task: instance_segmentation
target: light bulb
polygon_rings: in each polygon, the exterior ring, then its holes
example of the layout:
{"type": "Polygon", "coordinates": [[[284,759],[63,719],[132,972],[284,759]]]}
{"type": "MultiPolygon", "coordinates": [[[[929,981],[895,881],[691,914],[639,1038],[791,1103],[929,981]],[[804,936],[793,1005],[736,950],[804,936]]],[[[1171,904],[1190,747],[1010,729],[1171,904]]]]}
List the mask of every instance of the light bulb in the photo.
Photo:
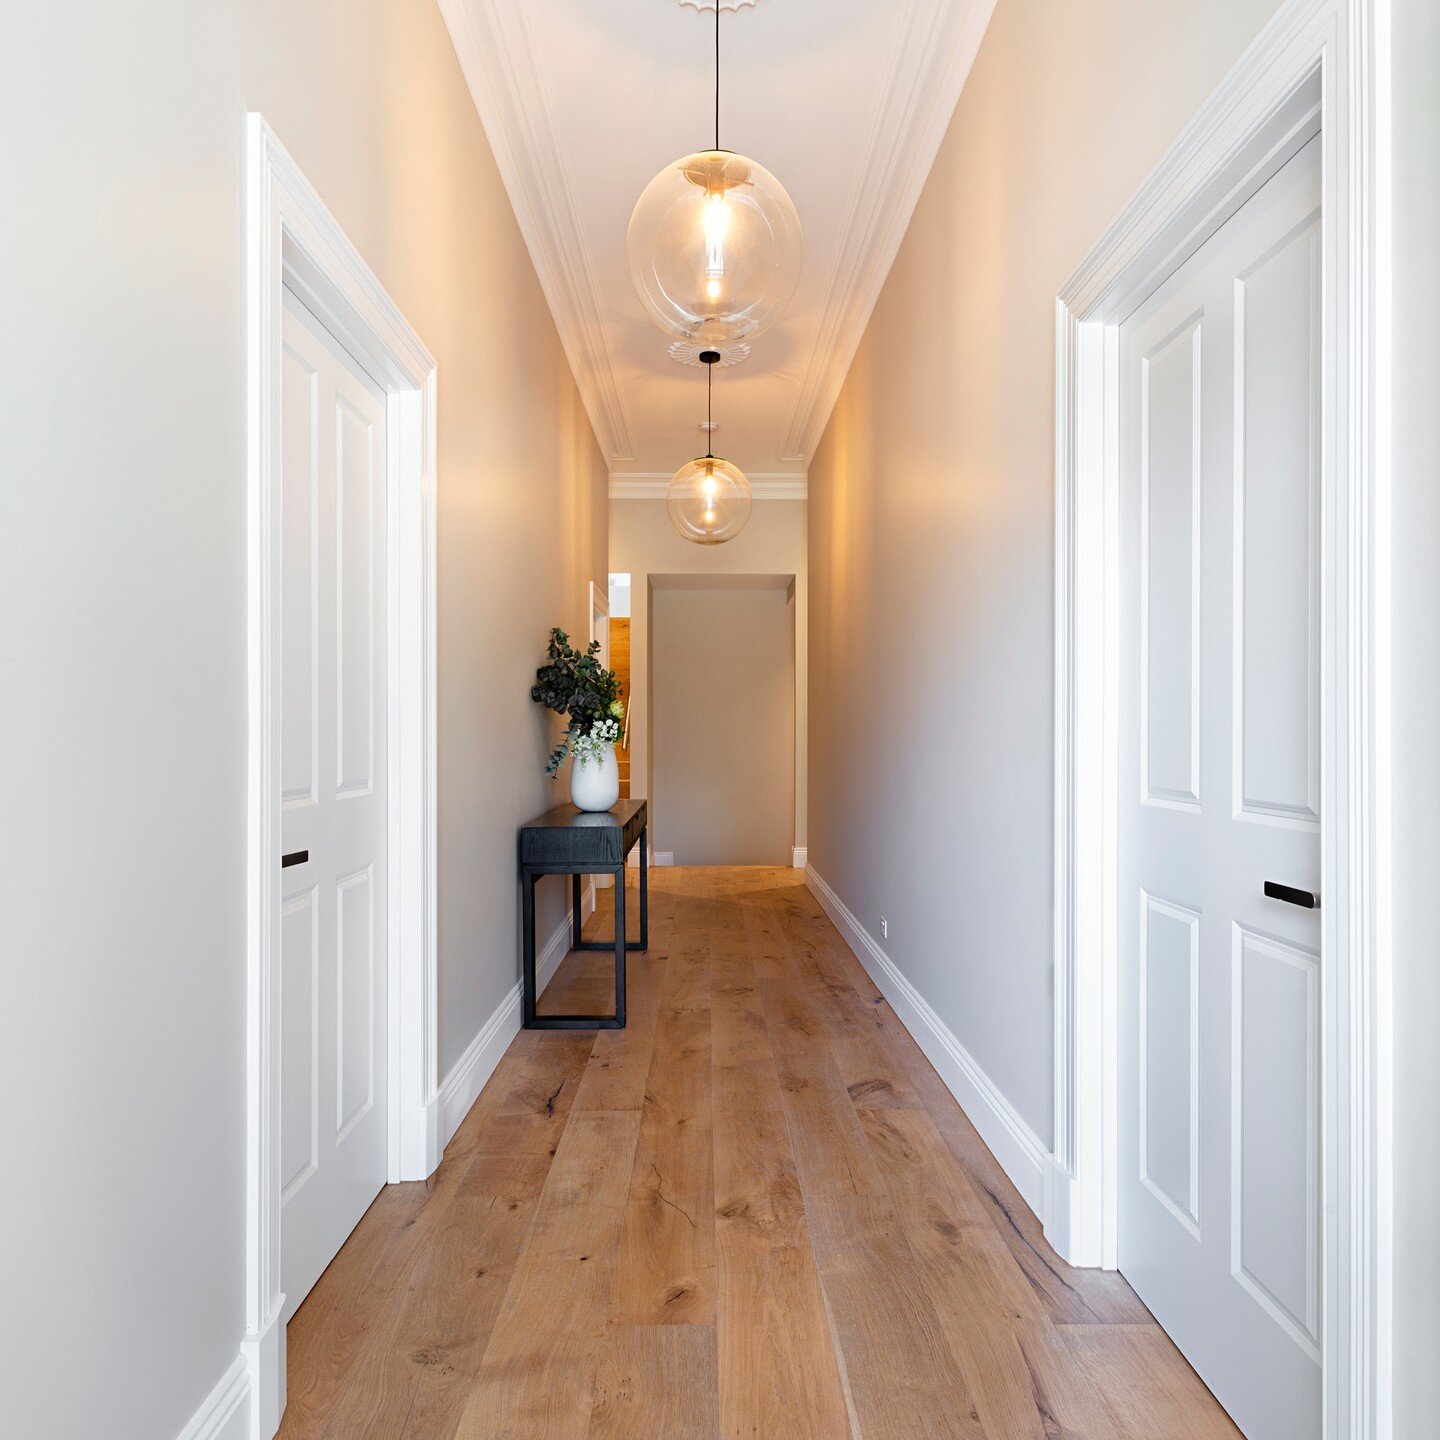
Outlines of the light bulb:
{"type": "Polygon", "coordinates": [[[702,485],[702,491],[707,502],[712,504],[718,492],[718,486],[712,474],[708,474],[705,479],[702,485]]]}
{"type": "Polygon", "coordinates": [[[702,210],[706,260],[706,277],[716,279],[724,275],[724,260],[723,243],[729,228],[729,209],[723,189],[713,189],[708,193],[702,210]]]}
{"type": "Polygon", "coordinates": [[[707,527],[713,526],[716,517],[713,508],[705,510],[702,518],[707,527]]]}

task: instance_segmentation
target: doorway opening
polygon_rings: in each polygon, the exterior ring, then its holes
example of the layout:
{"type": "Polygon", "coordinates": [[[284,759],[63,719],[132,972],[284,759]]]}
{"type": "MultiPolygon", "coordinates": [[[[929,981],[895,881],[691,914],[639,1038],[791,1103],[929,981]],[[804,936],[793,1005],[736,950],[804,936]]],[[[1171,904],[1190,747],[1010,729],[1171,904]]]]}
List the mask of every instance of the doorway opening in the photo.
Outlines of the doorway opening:
{"type": "Polygon", "coordinates": [[[650,794],[653,799],[657,862],[695,866],[790,866],[795,843],[796,747],[795,577],[782,574],[671,574],[650,576],[650,794]]]}

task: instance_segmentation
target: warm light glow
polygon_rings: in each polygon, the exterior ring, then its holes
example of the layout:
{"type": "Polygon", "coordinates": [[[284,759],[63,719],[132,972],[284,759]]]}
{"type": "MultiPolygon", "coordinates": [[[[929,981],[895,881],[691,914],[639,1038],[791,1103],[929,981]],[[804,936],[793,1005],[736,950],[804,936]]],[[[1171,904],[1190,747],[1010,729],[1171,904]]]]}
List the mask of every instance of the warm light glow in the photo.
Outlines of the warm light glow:
{"type": "Polygon", "coordinates": [[[723,296],[725,267],[724,240],[729,228],[729,209],[722,189],[708,193],[702,212],[702,222],[704,233],[705,265],[705,295],[710,302],[718,302],[723,296]]]}
{"type": "Polygon", "coordinates": [[[725,269],[723,243],[729,228],[729,210],[723,190],[712,190],[707,196],[702,211],[706,259],[706,275],[712,282],[723,276],[725,269]]]}
{"type": "Polygon", "coordinates": [[[803,261],[803,244],[794,205],[776,178],[751,159],[726,151],[708,150],[681,157],[656,176],[637,202],[627,236],[627,254],[632,281],[649,315],[668,333],[706,348],[722,348],[749,340],[773,324],[794,293],[803,261]]]}
{"type": "Polygon", "coordinates": [[[697,544],[710,545],[725,543],[744,529],[750,515],[752,500],[748,480],[736,466],[721,457],[706,454],[688,462],[677,470],[667,489],[666,504],[668,518],[683,538],[697,544]]]}

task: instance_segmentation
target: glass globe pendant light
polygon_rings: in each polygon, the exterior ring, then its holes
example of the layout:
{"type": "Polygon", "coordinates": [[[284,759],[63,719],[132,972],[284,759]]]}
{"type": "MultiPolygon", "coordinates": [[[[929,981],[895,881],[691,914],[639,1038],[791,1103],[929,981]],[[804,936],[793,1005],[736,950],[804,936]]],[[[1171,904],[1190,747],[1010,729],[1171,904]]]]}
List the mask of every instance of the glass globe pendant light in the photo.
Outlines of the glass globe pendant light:
{"type": "MultiPolygon", "coordinates": [[[[741,470],[730,462],[714,456],[708,443],[706,455],[689,461],[674,473],[666,494],[667,513],[673,526],[684,539],[702,545],[720,544],[735,538],[744,528],[750,516],[752,500],[749,482],[741,470]]],[[[707,420],[710,416],[714,362],[720,357],[714,351],[701,356],[707,363],[707,420]]]]}
{"type": "Polygon", "coordinates": [[[712,150],[696,152],[676,160],[650,182],[635,207],[628,230],[627,249],[632,281],[651,318],[666,332],[705,347],[718,348],[749,340],[771,326],[794,294],[802,263],[803,245],[798,215],[786,191],[773,174],[753,160],[721,148],[719,132],[719,30],[721,5],[715,0],[715,144],[712,150]]]}

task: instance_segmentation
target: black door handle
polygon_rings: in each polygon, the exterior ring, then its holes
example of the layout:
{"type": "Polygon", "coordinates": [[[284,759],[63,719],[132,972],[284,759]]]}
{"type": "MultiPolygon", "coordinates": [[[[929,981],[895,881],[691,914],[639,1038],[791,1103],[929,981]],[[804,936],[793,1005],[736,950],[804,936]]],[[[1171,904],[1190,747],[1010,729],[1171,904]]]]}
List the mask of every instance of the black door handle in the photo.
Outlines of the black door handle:
{"type": "Polygon", "coordinates": [[[309,858],[308,849],[283,854],[281,864],[283,869],[308,862],[309,858]]]}
{"type": "Polygon", "coordinates": [[[1316,893],[1296,888],[1276,882],[1267,881],[1263,883],[1265,896],[1308,909],[1317,909],[1320,905],[1320,896],[1316,893]]]}

